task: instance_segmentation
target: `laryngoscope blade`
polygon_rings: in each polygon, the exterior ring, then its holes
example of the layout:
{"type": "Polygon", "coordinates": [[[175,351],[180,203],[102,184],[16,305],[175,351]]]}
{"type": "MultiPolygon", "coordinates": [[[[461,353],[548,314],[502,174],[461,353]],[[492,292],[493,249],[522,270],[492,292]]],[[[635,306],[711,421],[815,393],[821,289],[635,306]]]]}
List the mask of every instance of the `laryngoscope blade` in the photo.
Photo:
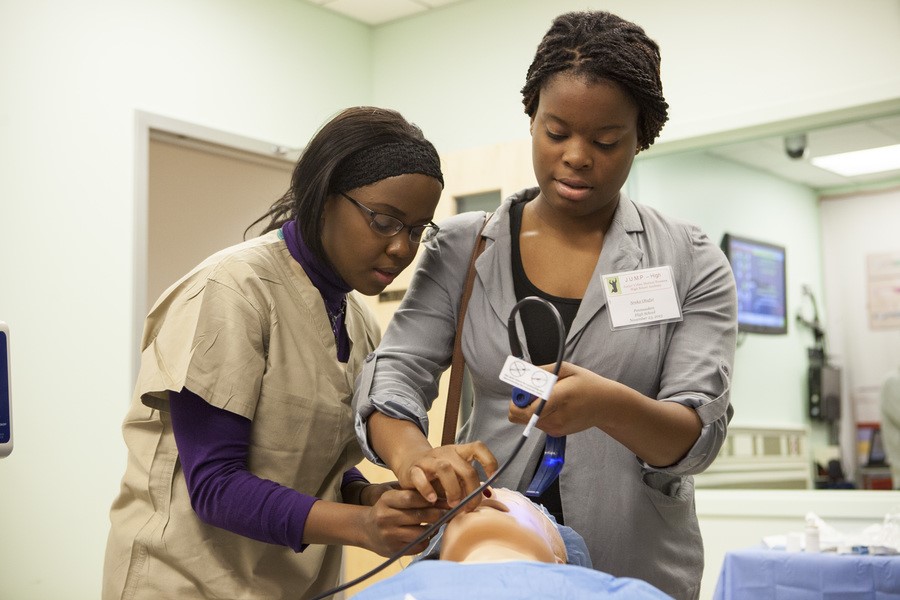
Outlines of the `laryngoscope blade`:
{"type": "MultiPolygon", "coordinates": [[[[546,437],[544,453],[539,467],[527,489],[525,495],[531,497],[538,497],[548,488],[559,475],[564,465],[565,459],[566,436],[559,437],[547,435],[546,437]]],[[[512,400],[516,406],[523,408],[532,403],[537,397],[515,386],[512,391],[512,400]]]]}

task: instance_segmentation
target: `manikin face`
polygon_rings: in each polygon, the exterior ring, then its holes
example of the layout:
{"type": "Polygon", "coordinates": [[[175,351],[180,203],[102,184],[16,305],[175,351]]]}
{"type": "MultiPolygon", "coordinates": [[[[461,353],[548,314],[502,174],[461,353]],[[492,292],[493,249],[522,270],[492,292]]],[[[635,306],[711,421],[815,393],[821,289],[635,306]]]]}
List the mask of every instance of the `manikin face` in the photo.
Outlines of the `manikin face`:
{"type": "Polygon", "coordinates": [[[605,80],[594,82],[584,77],[562,72],[550,78],[540,91],[539,103],[531,123],[533,168],[541,191],[540,200],[560,214],[581,219],[593,216],[601,220],[605,216],[611,217],[618,203],[619,192],[627,178],[638,148],[638,108],[618,84],[605,80]]]}
{"type": "MultiPolygon", "coordinates": [[[[410,241],[408,228],[404,228],[391,238],[380,235],[370,228],[370,217],[361,209],[339,194],[328,196],[323,216],[322,241],[327,257],[337,272],[349,286],[366,295],[378,295],[413,261],[419,245],[410,241]]],[[[439,181],[423,174],[406,174],[388,178],[369,185],[349,190],[346,194],[370,210],[392,216],[408,226],[424,225],[432,220],[442,189],[439,181]]]]}
{"type": "Polygon", "coordinates": [[[458,513],[446,526],[441,544],[440,559],[460,562],[498,562],[514,560],[528,560],[552,563],[566,563],[566,552],[564,543],[554,523],[546,516],[528,499],[520,493],[503,488],[487,488],[483,499],[477,508],[470,512],[458,513]]]}

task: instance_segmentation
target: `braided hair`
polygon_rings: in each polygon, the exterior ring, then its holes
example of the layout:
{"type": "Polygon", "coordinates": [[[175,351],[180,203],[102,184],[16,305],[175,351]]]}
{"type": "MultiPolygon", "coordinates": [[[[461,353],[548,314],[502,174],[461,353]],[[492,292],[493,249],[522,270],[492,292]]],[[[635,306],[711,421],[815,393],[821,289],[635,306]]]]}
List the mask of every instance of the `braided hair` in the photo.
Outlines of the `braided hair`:
{"type": "Polygon", "coordinates": [[[526,114],[533,118],[538,107],[541,90],[555,74],[565,72],[588,78],[592,81],[607,80],[617,83],[634,101],[638,109],[638,144],[640,150],[645,150],[653,143],[667,120],[668,105],[664,99],[660,74],[660,53],[658,45],[648,37],[641,27],[608,12],[587,11],[565,13],[555,19],[539,45],[533,61],[528,70],[525,84],[521,91],[526,114]]]}

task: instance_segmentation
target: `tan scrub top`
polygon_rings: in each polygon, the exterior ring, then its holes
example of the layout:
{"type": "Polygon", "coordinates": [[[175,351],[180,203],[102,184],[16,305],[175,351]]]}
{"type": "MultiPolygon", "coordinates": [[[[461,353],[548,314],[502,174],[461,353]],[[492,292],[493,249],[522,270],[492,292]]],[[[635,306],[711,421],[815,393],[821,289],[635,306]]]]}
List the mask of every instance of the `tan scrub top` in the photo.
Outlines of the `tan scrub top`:
{"type": "Polygon", "coordinates": [[[311,545],[299,554],[286,547],[256,541],[201,522],[192,509],[168,414],[169,392],[187,388],[214,405],[252,420],[248,468],[253,474],[325,500],[339,501],[342,474],[362,458],[354,433],[350,404],[354,379],[367,355],[376,347],[380,335],[375,320],[353,292],[347,296],[346,326],[352,346],[347,365],[338,362],[334,338],[321,297],[276,231],[216,253],[167,290],[153,307],[145,323],[140,374],[122,430],[129,453],[121,490],[111,509],[111,526],[104,569],[103,598],[243,598],[307,598],[338,584],[342,551],[338,546],[311,545]]]}

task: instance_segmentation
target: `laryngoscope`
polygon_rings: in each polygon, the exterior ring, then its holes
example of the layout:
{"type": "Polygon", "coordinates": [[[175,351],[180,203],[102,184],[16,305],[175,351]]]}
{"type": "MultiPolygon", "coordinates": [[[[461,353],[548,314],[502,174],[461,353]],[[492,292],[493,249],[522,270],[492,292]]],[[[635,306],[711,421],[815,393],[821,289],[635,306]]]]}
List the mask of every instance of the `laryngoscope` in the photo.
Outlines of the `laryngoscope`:
{"type": "MultiPolygon", "coordinates": [[[[525,406],[537,399],[538,405],[507,460],[483,483],[437,521],[426,528],[418,537],[388,558],[378,566],[358,577],[317,595],[311,600],[322,600],[356,585],[381,571],[404,556],[410,549],[429,538],[473,499],[477,497],[501,475],[517,456],[534,427],[548,399],[541,397],[536,397],[529,395],[530,399],[525,406]]],[[[521,357],[521,349],[516,332],[515,319],[522,305],[535,302],[543,306],[551,312],[558,329],[558,347],[557,358],[553,372],[554,376],[558,375],[563,359],[565,340],[565,328],[558,310],[549,302],[537,296],[528,296],[518,301],[511,311],[508,322],[510,347],[514,356],[521,357]]],[[[543,467],[545,462],[553,462],[548,457],[548,450],[545,449],[544,458],[536,476],[529,488],[531,490],[540,477],[542,481],[550,477],[544,489],[559,475],[564,457],[560,456],[558,466],[543,467]]],[[[562,441],[562,451],[564,455],[565,441],[563,436],[562,441]]],[[[513,393],[515,399],[515,389],[513,393]]]]}
{"type": "MultiPolygon", "coordinates": [[[[543,457],[535,474],[525,493],[528,497],[539,497],[558,477],[563,467],[565,459],[566,436],[559,437],[547,435],[543,457]]],[[[558,328],[558,352],[555,373],[557,375],[564,351],[565,335],[565,329],[562,319],[557,310],[551,303],[536,297],[523,298],[523,302],[532,298],[536,300],[541,300],[546,307],[553,312],[558,328]]],[[[512,310],[508,323],[508,329],[509,343],[512,355],[520,358],[524,355],[517,335],[515,323],[515,318],[522,301],[512,310]]],[[[512,400],[515,405],[524,409],[536,400],[536,396],[518,387],[514,387],[512,391],[512,400]]]]}

